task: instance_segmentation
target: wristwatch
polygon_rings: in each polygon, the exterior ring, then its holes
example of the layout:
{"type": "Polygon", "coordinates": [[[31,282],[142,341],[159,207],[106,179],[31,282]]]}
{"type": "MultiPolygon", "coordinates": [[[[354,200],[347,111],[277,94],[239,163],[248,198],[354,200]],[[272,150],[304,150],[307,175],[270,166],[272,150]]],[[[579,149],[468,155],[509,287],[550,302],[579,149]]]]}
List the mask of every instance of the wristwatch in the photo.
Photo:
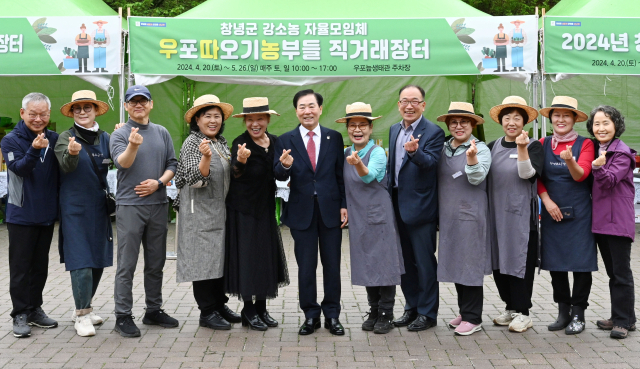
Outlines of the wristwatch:
{"type": "Polygon", "coordinates": [[[157,180],[158,182],[158,189],[159,189],[165,186],[163,182],[159,179],[157,180]]]}

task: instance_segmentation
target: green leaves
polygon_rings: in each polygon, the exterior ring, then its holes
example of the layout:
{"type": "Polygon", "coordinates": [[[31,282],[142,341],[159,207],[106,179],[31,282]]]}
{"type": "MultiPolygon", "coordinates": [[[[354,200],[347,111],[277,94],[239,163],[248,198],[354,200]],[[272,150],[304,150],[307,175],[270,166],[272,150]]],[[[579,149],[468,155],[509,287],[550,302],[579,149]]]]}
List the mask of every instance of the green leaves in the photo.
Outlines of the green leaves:
{"type": "Polygon", "coordinates": [[[32,23],[32,27],[41,41],[45,43],[52,44],[57,43],[56,39],[50,35],[54,33],[58,30],[55,28],[47,27],[46,22],[47,18],[43,17],[38,19],[32,23]]]}
{"type": "Polygon", "coordinates": [[[476,41],[471,37],[469,35],[473,33],[476,29],[465,27],[465,18],[459,18],[452,23],[451,26],[452,29],[458,38],[462,43],[469,44],[475,44],[476,41]]]}
{"type": "Polygon", "coordinates": [[[465,20],[465,18],[459,18],[451,24],[451,27],[453,31],[457,34],[460,30],[460,29],[463,25],[465,20]]]}
{"type": "Polygon", "coordinates": [[[463,28],[458,31],[460,32],[456,32],[456,35],[459,37],[463,35],[469,35],[471,34],[476,30],[472,28],[463,28]]]}
{"type": "Polygon", "coordinates": [[[46,21],[46,17],[44,17],[38,19],[32,23],[32,27],[37,34],[44,26],[45,28],[46,21]]]}
{"type": "Polygon", "coordinates": [[[56,28],[46,27],[47,28],[42,28],[41,30],[37,32],[38,36],[43,35],[50,35],[57,31],[57,29],[56,28]]]}
{"type": "Polygon", "coordinates": [[[54,44],[57,43],[57,40],[51,36],[47,35],[42,35],[38,34],[38,36],[42,42],[50,44],[54,44]]]}

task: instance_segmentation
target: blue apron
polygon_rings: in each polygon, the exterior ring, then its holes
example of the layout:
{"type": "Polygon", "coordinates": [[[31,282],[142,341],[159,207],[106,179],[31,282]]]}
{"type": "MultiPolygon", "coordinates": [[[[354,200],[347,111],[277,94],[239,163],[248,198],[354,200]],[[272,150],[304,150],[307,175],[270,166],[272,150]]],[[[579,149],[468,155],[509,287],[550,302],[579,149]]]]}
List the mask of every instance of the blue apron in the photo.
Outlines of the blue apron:
{"type": "MultiPolygon", "coordinates": [[[[106,207],[105,193],[100,181],[95,173],[86,148],[90,147],[105,183],[109,165],[103,161],[110,158],[109,143],[109,135],[104,131],[100,136],[100,145],[90,145],[83,142],[83,147],[79,154],[79,161],[75,171],[67,173],[61,172],[60,204],[59,248],[62,263],[66,263],[64,268],[68,271],[86,268],[103,268],[113,265],[113,238],[111,222],[106,207]]],[[[76,137],[75,132],[70,128],[72,136],[76,137]]]]}
{"type": "MultiPolygon", "coordinates": [[[[541,229],[542,238],[541,253],[541,269],[553,271],[589,272],[598,270],[597,263],[596,243],[591,229],[592,219],[592,211],[591,188],[589,179],[578,183],[572,178],[564,160],[554,153],[551,147],[551,137],[547,137],[544,141],[544,166],[542,176],[542,180],[550,197],[560,208],[573,207],[574,219],[564,219],[558,223],[552,218],[544,206],[542,206],[541,229]]],[[[572,148],[573,157],[578,160],[585,137],[579,136],[572,148]]]]}
{"type": "MultiPolygon", "coordinates": [[[[512,46],[512,54],[511,52],[512,60],[512,66],[513,68],[520,67],[524,67],[523,60],[523,47],[521,46],[512,46]]],[[[516,37],[523,38],[522,31],[516,32],[514,31],[513,37],[516,37]]],[[[521,45],[523,44],[518,44],[521,45]]]]}
{"type": "MultiPolygon", "coordinates": [[[[94,48],[94,68],[106,68],[106,47],[103,45],[95,45],[94,48]]],[[[95,38],[99,37],[106,40],[105,31],[99,32],[96,29],[95,38]]]]}

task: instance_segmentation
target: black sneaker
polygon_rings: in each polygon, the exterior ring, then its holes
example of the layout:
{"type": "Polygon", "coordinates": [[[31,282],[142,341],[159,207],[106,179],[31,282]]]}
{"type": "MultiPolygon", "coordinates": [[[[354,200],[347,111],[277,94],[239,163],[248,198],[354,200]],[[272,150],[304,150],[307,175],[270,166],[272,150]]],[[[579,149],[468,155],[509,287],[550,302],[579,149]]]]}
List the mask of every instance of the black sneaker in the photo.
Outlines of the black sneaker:
{"type": "Polygon", "coordinates": [[[233,311],[225,304],[222,309],[221,307],[218,311],[223,319],[224,318],[227,322],[232,323],[239,323],[242,321],[241,316],[233,311]]]}
{"type": "Polygon", "coordinates": [[[368,318],[362,323],[362,330],[367,331],[373,331],[375,325],[378,318],[378,313],[377,309],[375,310],[371,310],[364,315],[367,316],[368,314],[368,318]]]}
{"type": "Polygon", "coordinates": [[[119,332],[121,336],[126,337],[140,337],[141,335],[140,331],[134,322],[135,318],[131,315],[126,315],[128,316],[117,317],[116,322],[114,329],[119,332]]]}
{"type": "Polygon", "coordinates": [[[173,328],[179,326],[179,322],[175,319],[166,314],[163,309],[161,309],[154,311],[147,311],[144,316],[142,322],[147,325],[157,325],[161,326],[165,328],[173,328]]]}
{"type": "Polygon", "coordinates": [[[38,307],[28,315],[27,319],[27,323],[32,326],[37,326],[43,328],[54,328],[58,326],[58,322],[48,317],[42,309],[41,307],[38,307]]]}
{"type": "Polygon", "coordinates": [[[17,314],[13,319],[13,335],[18,338],[23,338],[31,336],[31,329],[27,323],[27,314],[17,314]]]}
{"type": "Polygon", "coordinates": [[[199,320],[199,325],[202,327],[207,327],[216,330],[231,330],[231,324],[222,317],[218,311],[214,311],[214,312],[206,316],[201,316],[199,320]]]}
{"type": "Polygon", "coordinates": [[[375,324],[373,331],[377,334],[385,334],[390,332],[394,328],[393,321],[394,318],[392,313],[386,312],[380,312],[378,316],[377,322],[375,324]]]}

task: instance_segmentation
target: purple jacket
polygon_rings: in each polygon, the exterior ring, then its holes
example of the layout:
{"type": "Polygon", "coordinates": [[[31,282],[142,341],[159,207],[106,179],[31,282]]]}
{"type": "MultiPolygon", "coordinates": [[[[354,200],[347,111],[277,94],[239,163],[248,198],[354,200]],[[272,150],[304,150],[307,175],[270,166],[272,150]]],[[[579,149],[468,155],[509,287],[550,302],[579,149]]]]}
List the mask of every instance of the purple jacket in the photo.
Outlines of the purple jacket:
{"type": "Polygon", "coordinates": [[[606,154],[606,164],[600,168],[592,171],[594,178],[592,194],[593,203],[592,232],[594,233],[627,237],[634,240],[635,230],[635,215],[634,204],[635,190],[633,182],[633,170],[635,166],[635,159],[636,151],[631,149],[619,139],[615,139],[610,145],[606,154]]]}

